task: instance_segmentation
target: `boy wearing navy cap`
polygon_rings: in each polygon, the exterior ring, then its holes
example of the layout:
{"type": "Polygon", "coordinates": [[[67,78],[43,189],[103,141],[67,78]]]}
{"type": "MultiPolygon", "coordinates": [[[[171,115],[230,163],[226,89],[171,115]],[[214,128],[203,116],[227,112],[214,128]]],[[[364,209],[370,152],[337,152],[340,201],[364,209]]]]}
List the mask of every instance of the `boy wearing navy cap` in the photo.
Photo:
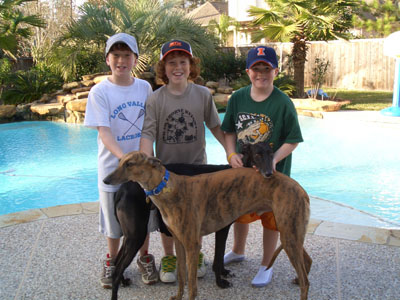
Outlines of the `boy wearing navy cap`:
{"type": "MultiPolygon", "coordinates": [[[[153,143],[155,143],[156,156],[165,164],[176,163],[203,164],[207,163],[205,147],[205,124],[224,147],[224,135],[220,128],[220,121],[218,113],[209,90],[205,87],[189,82],[195,79],[200,74],[199,59],[193,56],[190,44],[180,40],[172,40],[162,45],[160,59],[156,67],[156,76],[166,84],[152,94],[146,102],[146,111],[140,146],[140,150],[149,156],[153,156],[153,143]]],[[[176,281],[176,259],[173,248],[173,239],[161,233],[165,255],[161,260],[159,275],[162,282],[168,283],[176,281]]],[[[200,252],[198,272],[198,277],[204,276],[206,271],[203,253],[200,252]]]]}
{"type": "MultiPolygon", "coordinates": [[[[106,62],[111,70],[111,76],[94,86],[90,91],[87,104],[84,125],[98,131],[98,182],[100,209],[99,216],[99,231],[107,238],[108,254],[102,263],[103,273],[100,280],[102,287],[107,288],[112,288],[112,275],[115,268],[114,261],[118,253],[122,231],[114,213],[114,195],[120,186],[105,185],[102,180],[117,167],[119,159],[126,153],[139,149],[140,138],[144,115],[145,103],[152,90],[150,84],[146,81],[132,77],[131,72],[137,62],[139,53],[136,39],[132,36],[125,33],[119,33],[112,36],[107,40],[105,50],[106,62]]],[[[153,256],[149,256],[148,259],[154,266],[152,273],[143,274],[142,278],[150,283],[158,279],[153,256]]]]}
{"type": "MultiPolygon", "coordinates": [[[[290,176],[291,164],[291,153],[297,147],[298,143],[303,141],[295,107],[289,97],[272,84],[278,73],[278,62],[274,48],[260,46],[249,50],[246,65],[246,71],[251,81],[251,85],[241,88],[231,96],[221,128],[225,133],[226,150],[228,154],[228,161],[233,168],[242,167],[243,165],[240,152],[243,144],[267,141],[270,145],[274,152],[273,161],[273,171],[279,171],[290,176]]],[[[234,223],[234,243],[232,251],[226,254],[224,258],[225,264],[244,260],[245,245],[250,223],[256,220],[261,220],[263,227],[263,258],[257,274],[252,281],[252,285],[256,287],[266,286],[271,281],[272,275],[272,268],[267,270],[279,237],[273,213],[268,212],[259,216],[255,213],[242,216],[234,223]]]]}

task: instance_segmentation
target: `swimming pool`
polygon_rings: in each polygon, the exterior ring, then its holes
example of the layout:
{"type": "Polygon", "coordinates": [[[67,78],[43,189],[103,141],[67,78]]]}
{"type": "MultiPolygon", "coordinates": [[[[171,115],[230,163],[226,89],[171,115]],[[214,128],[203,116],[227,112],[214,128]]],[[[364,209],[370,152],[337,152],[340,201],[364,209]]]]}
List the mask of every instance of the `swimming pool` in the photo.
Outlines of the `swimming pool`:
{"type": "MultiPolygon", "coordinates": [[[[305,117],[299,117],[305,142],[300,144],[293,155],[292,175],[307,191],[310,195],[342,203],[373,214],[400,225],[400,154],[399,126],[375,123],[325,120],[305,117]]],[[[86,128],[81,125],[46,122],[20,122],[0,125],[0,215],[28,209],[83,202],[96,201],[98,197],[97,186],[97,156],[96,131],[86,128]]],[[[207,153],[209,163],[226,163],[225,152],[207,131],[207,153]]]]}

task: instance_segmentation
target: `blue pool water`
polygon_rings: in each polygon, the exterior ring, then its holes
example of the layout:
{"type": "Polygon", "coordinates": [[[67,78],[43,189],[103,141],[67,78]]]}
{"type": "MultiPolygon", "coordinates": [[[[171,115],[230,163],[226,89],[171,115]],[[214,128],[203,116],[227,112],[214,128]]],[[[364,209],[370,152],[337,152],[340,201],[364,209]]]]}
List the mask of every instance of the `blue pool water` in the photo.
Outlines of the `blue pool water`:
{"type": "MultiPolygon", "coordinates": [[[[305,143],[300,144],[293,154],[292,175],[307,191],[310,195],[342,203],[373,214],[400,225],[400,135],[398,126],[373,123],[325,120],[305,117],[299,117],[305,143]]],[[[82,202],[97,201],[97,147],[96,140],[97,132],[79,125],[47,122],[20,122],[0,125],[0,215],[35,208],[82,202]]],[[[209,163],[226,164],[225,152],[207,131],[207,154],[209,163]]]]}

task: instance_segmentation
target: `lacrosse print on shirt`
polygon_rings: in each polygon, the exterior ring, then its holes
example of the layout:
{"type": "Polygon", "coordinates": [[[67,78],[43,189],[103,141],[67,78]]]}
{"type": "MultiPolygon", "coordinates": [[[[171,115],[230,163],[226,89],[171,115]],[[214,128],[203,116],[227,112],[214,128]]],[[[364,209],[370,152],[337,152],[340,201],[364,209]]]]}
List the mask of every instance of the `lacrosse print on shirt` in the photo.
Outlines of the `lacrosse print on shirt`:
{"type": "Polygon", "coordinates": [[[137,138],[140,138],[141,134],[141,129],[137,123],[141,118],[142,120],[145,113],[145,111],[143,108],[139,110],[138,114],[134,120],[129,120],[125,115],[123,112],[119,112],[117,116],[118,118],[119,119],[129,124],[128,128],[126,130],[123,134],[123,136],[118,136],[117,139],[118,141],[129,140],[137,138]]]}

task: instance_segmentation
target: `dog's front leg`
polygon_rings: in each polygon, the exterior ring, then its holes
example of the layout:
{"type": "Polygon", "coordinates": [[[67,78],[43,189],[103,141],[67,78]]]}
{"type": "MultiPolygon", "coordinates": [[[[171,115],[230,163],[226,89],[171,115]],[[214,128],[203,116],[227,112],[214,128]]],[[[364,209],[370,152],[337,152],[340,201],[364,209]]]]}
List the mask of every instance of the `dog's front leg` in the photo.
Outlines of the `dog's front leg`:
{"type": "Polygon", "coordinates": [[[197,295],[197,272],[199,260],[200,244],[199,240],[194,242],[191,242],[186,245],[185,246],[186,258],[188,273],[188,284],[189,296],[189,300],[195,300],[195,299],[197,295]]]}
{"type": "Polygon", "coordinates": [[[183,297],[186,279],[186,263],[185,250],[183,245],[174,235],[175,246],[177,257],[177,265],[178,287],[178,291],[176,296],[172,296],[169,300],[181,300],[183,297]]]}

